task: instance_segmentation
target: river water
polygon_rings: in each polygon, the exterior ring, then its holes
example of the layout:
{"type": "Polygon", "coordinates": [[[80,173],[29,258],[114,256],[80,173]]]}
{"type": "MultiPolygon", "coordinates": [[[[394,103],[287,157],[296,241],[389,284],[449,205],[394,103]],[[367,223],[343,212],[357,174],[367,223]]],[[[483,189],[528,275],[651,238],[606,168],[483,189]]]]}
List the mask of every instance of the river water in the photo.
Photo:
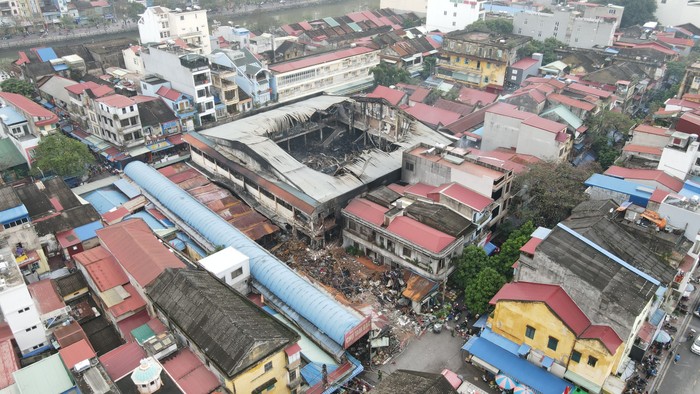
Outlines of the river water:
{"type": "MultiPolygon", "coordinates": [[[[256,31],[266,31],[284,24],[317,19],[329,16],[339,16],[355,11],[379,8],[379,0],[343,0],[335,2],[282,10],[266,10],[243,16],[209,14],[210,24],[214,20],[223,23],[231,22],[231,24],[243,26],[256,31]]],[[[124,37],[133,38],[135,44],[138,40],[138,32],[134,30],[124,32],[96,35],[89,39],[83,38],[68,39],[60,42],[53,42],[49,45],[55,46],[68,45],[74,45],[90,41],[95,42],[105,39],[124,37]]],[[[22,50],[28,51],[29,47],[24,48],[0,49],[0,59],[13,61],[17,59],[17,51],[22,50]]],[[[35,48],[38,45],[30,45],[35,48]]]]}

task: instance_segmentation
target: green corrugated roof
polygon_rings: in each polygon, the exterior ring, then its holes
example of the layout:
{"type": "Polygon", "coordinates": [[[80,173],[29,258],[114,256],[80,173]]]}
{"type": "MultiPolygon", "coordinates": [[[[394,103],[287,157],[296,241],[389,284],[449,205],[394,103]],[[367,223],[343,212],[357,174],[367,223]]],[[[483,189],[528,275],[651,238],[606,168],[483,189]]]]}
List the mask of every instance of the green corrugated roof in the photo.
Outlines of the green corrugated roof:
{"type": "Polygon", "coordinates": [[[357,32],[361,32],[362,30],[362,29],[357,23],[353,22],[347,24],[353,31],[357,32]]]}
{"type": "Polygon", "coordinates": [[[583,121],[579,117],[574,114],[567,108],[561,105],[555,107],[542,113],[540,116],[546,117],[546,115],[554,113],[563,121],[573,128],[575,130],[583,125],[583,121]]]}
{"type": "Polygon", "coordinates": [[[147,340],[155,336],[155,332],[146,324],[138,327],[132,330],[131,334],[137,342],[141,345],[147,340]]]}
{"type": "Polygon", "coordinates": [[[333,27],[338,27],[339,25],[339,24],[336,20],[331,17],[326,17],[322,19],[330,26],[333,27]]]}
{"type": "Polygon", "coordinates": [[[0,139],[0,171],[17,166],[23,164],[27,164],[24,158],[17,148],[8,137],[3,139],[0,139]]]}
{"type": "Polygon", "coordinates": [[[59,355],[55,354],[31,365],[23,368],[13,373],[14,378],[19,392],[23,393],[42,394],[51,394],[62,393],[70,389],[75,386],[59,355]]]}

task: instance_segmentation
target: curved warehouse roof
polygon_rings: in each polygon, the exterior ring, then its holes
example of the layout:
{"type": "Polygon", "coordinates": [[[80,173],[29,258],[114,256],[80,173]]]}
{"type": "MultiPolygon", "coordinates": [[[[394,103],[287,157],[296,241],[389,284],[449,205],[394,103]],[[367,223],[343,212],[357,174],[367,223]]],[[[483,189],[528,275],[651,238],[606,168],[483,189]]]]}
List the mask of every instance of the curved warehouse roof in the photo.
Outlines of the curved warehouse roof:
{"type": "Polygon", "coordinates": [[[142,162],[132,162],[126,166],[125,173],[136,183],[193,228],[215,245],[231,246],[250,258],[251,272],[254,278],[302,316],[314,324],[327,335],[339,344],[343,345],[345,334],[360,323],[360,319],[352,314],[329,296],[318,289],[294,272],[290,268],[227,222],[204,206],[157,171],[142,162]]]}

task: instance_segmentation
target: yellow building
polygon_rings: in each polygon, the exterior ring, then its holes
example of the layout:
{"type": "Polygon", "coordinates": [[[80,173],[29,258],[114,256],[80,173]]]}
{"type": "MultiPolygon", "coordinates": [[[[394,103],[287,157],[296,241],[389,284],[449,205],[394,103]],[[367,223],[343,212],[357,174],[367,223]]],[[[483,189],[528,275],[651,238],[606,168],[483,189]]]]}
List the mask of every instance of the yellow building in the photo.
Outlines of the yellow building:
{"type": "Polygon", "coordinates": [[[593,324],[560,286],[525,282],[508,283],[492,298],[491,304],[495,305],[495,311],[489,316],[488,325],[492,332],[508,339],[513,342],[529,347],[528,360],[538,365],[542,365],[552,372],[594,393],[600,393],[607,378],[616,371],[624,350],[623,341],[610,326],[593,324]]]}
{"type": "Polygon", "coordinates": [[[301,382],[300,371],[300,348],[296,343],[300,336],[246,298],[206,271],[169,268],[161,273],[156,280],[146,288],[147,295],[160,319],[205,363],[226,389],[235,394],[280,393],[296,393],[301,382]]]}
{"type": "Polygon", "coordinates": [[[440,78],[468,85],[473,87],[482,88],[493,91],[502,91],[506,78],[507,68],[518,60],[517,51],[528,43],[532,38],[513,34],[501,34],[484,32],[460,30],[449,33],[444,37],[436,70],[436,75],[440,78]]]}

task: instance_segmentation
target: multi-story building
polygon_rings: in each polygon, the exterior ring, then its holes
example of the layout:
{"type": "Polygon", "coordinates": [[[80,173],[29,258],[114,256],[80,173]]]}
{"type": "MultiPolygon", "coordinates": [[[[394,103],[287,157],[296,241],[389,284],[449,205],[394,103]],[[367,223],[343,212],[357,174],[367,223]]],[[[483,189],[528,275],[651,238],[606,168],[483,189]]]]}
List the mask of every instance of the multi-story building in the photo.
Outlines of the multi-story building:
{"type": "Polygon", "coordinates": [[[0,111],[5,117],[0,120],[2,127],[0,130],[0,136],[6,135],[10,137],[13,143],[22,154],[26,161],[31,164],[33,160],[35,150],[42,136],[46,136],[57,132],[59,119],[57,115],[26,97],[22,95],[13,93],[0,92],[0,111]]]}
{"type": "Polygon", "coordinates": [[[532,113],[518,110],[515,106],[505,103],[499,103],[486,109],[481,148],[487,150],[502,148],[515,149],[516,153],[531,155],[543,160],[562,161],[568,159],[573,143],[573,139],[567,131],[566,125],[544,118],[532,113]]]}
{"type": "Polygon", "coordinates": [[[207,11],[199,8],[198,6],[188,7],[184,10],[177,8],[173,10],[160,6],[148,7],[141,16],[138,22],[139,35],[142,43],[161,43],[181,39],[195,53],[202,55],[208,55],[211,51],[211,45],[209,37],[209,30],[207,18],[207,11]]]}
{"type": "Polygon", "coordinates": [[[240,101],[238,92],[239,88],[235,81],[238,73],[234,70],[213,64],[211,73],[212,77],[212,86],[214,94],[219,100],[217,107],[217,118],[225,118],[243,112],[244,109],[239,106],[240,101]]]}
{"type": "Polygon", "coordinates": [[[513,20],[513,32],[527,36],[539,41],[543,41],[548,38],[555,38],[571,47],[582,48],[604,47],[612,45],[615,31],[617,27],[616,20],[595,19],[582,17],[582,13],[575,11],[571,8],[555,8],[552,13],[532,12],[515,13],[513,20]]]}
{"type": "Polygon", "coordinates": [[[656,0],[656,9],[655,16],[659,23],[668,26],[676,26],[688,23],[696,23],[700,18],[700,3],[692,0],[656,0]]]}
{"type": "Polygon", "coordinates": [[[272,77],[267,67],[247,48],[243,48],[239,50],[223,49],[214,51],[209,58],[216,73],[223,73],[229,78],[234,75],[226,73],[229,71],[235,71],[235,77],[234,82],[245,94],[252,98],[252,102],[257,106],[264,105],[272,99],[271,81],[272,77]]]}
{"type": "Polygon", "coordinates": [[[687,67],[683,78],[680,85],[677,95],[678,99],[682,97],[686,94],[700,94],[700,63],[693,63],[687,67]]]}
{"type": "Polygon", "coordinates": [[[620,28],[620,24],[624,11],[624,6],[621,6],[613,4],[598,4],[590,1],[576,2],[569,1],[566,5],[581,13],[582,18],[597,19],[602,19],[608,21],[614,21],[616,28],[620,28]]]}
{"type": "Polygon", "coordinates": [[[23,356],[30,356],[41,352],[50,348],[51,344],[47,337],[45,326],[42,322],[38,311],[12,253],[9,248],[4,247],[0,249],[0,308],[4,319],[8,324],[19,349],[23,356]]]}
{"type": "MultiPolygon", "coordinates": [[[[402,181],[411,184],[421,184],[430,185],[434,187],[455,183],[468,186],[470,190],[493,201],[485,207],[467,207],[468,204],[454,205],[456,202],[445,201],[445,204],[456,209],[463,215],[467,216],[477,227],[475,236],[482,240],[481,233],[500,221],[506,214],[510,202],[512,181],[514,176],[512,171],[469,156],[468,150],[458,148],[431,146],[423,144],[403,152],[402,181]]],[[[447,197],[439,197],[440,200],[448,200],[447,197]]]]}
{"type": "Polygon", "coordinates": [[[142,128],[140,122],[137,103],[131,98],[117,94],[94,100],[93,107],[95,114],[95,119],[90,119],[91,129],[91,133],[117,146],[128,148],[144,143],[142,128]]]}
{"type": "Polygon", "coordinates": [[[503,89],[508,68],[518,60],[517,52],[532,39],[523,35],[488,33],[484,32],[460,30],[452,32],[445,35],[435,76],[474,87],[485,88],[491,91],[499,91],[503,89]]]}
{"type": "Polygon", "coordinates": [[[146,74],[154,74],[169,82],[171,88],[192,97],[194,106],[197,113],[195,120],[197,125],[207,122],[216,121],[216,112],[212,87],[211,72],[208,59],[204,56],[185,52],[175,46],[154,46],[142,49],[141,54],[146,74]]]}
{"type": "Polygon", "coordinates": [[[426,26],[430,31],[434,30],[438,30],[445,33],[463,29],[467,26],[480,19],[484,19],[486,11],[484,7],[486,0],[472,0],[468,1],[462,0],[427,0],[426,19],[426,26]]]}
{"type": "Polygon", "coordinates": [[[278,393],[296,393],[301,383],[300,367],[301,363],[300,347],[296,344],[300,336],[242,295],[219,280],[207,271],[197,270],[166,269],[145,289],[157,315],[187,347],[201,358],[218,379],[230,392],[243,393],[273,392],[278,393]],[[216,340],[212,338],[226,338],[226,340],[216,340]]]}
{"type": "Polygon", "coordinates": [[[114,90],[108,86],[98,84],[91,81],[74,84],[65,88],[68,92],[69,99],[68,106],[72,119],[77,121],[83,128],[90,129],[90,120],[96,121],[96,117],[93,106],[93,99],[105,97],[114,94],[114,90]]]}
{"type": "Polygon", "coordinates": [[[141,90],[143,94],[147,96],[158,97],[162,100],[174,111],[180,122],[180,127],[182,131],[193,131],[195,126],[195,120],[197,112],[194,106],[194,101],[193,97],[171,88],[172,84],[159,76],[151,74],[144,77],[141,81],[141,90]]]}
{"type": "Polygon", "coordinates": [[[374,80],[369,71],[373,67],[379,64],[379,50],[360,46],[335,50],[319,54],[315,54],[285,62],[277,63],[269,67],[272,77],[272,90],[276,100],[280,103],[308,96],[320,92],[327,92],[337,94],[347,94],[354,93],[371,86],[374,80]]]}

